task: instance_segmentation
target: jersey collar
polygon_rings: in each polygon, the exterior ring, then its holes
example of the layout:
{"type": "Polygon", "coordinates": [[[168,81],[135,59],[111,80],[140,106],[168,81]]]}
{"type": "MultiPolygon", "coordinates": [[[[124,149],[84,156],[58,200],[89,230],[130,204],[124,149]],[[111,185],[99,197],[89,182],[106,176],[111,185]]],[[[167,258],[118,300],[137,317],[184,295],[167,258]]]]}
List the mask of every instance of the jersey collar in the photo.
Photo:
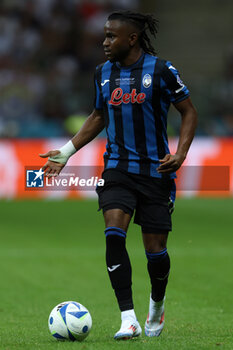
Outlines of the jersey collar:
{"type": "Polygon", "coordinates": [[[131,65],[127,66],[120,66],[122,65],[118,62],[116,62],[116,66],[121,69],[124,70],[129,70],[133,68],[139,64],[143,59],[145,55],[145,52],[143,52],[137,61],[131,65]]]}

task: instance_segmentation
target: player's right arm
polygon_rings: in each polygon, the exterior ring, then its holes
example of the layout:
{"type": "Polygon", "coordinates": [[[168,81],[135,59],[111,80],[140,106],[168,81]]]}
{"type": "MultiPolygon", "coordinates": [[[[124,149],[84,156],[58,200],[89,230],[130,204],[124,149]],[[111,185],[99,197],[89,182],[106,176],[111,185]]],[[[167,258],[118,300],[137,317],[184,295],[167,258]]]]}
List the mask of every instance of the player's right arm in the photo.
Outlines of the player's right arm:
{"type": "Polygon", "coordinates": [[[101,110],[94,109],[93,111],[84,123],[83,125],[77,134],[71,140],[76,150],[77,151],[91,141],[104,129],[105,125],[104,117],[103,115],[103,111],[101,110]]]}
{"type": "Polygon", "coordinates": [[[77,134],[66,144],[58,150],[51,150],[44,154],[40,154],[40,157],[45,158],[50,157],[42,169],[46,172],[47,175],[54,176],[59,175],[62,169],[65,165],[70,157],[71,156],[91,141],[104,129],[105,125],[103,113],[102,109],[94,109],[85,122],[77,134]]]}

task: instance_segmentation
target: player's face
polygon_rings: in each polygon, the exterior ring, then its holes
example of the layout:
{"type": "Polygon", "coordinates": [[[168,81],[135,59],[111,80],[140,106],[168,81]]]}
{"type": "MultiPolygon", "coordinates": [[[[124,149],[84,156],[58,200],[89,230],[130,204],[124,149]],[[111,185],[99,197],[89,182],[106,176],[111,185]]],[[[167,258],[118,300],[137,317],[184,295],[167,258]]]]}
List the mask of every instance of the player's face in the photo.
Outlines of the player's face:
{"type": "Polygon", "coordinates": [[[103,44],[106,57],[112,62],[118,61],[121,62],[126,59],[129,54],[132,47],[130,39],[130,29],[127,23],[117,20],[110,20],[112,21],[107,21],[104,27],[105,37],[103,44]]]}

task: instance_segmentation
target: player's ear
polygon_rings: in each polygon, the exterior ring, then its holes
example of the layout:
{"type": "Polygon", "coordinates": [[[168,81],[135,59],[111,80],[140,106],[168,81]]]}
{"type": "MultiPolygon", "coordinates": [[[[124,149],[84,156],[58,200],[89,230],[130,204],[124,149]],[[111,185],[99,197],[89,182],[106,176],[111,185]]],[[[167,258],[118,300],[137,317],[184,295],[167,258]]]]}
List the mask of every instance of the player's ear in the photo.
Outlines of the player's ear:
{"type": "Polygon", "coordinates": [[[134,32],[130,34],[129,37],[129,44],[131,47],[134,46],[138,39],[138,33],[134,32]]]}

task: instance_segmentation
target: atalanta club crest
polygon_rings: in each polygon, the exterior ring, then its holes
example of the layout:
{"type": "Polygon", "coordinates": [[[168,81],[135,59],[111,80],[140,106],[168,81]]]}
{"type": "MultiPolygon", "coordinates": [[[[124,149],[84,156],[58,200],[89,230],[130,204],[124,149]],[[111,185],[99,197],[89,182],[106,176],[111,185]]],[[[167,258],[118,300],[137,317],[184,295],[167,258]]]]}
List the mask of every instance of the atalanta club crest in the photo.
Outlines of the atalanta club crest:
{"type": "Polygon", "coordinates": [[[150,74],[145,74],[143,78],[143,85],[145,88],[149,88],[150,87],[152,82],[152,78],[150,74]]]}

